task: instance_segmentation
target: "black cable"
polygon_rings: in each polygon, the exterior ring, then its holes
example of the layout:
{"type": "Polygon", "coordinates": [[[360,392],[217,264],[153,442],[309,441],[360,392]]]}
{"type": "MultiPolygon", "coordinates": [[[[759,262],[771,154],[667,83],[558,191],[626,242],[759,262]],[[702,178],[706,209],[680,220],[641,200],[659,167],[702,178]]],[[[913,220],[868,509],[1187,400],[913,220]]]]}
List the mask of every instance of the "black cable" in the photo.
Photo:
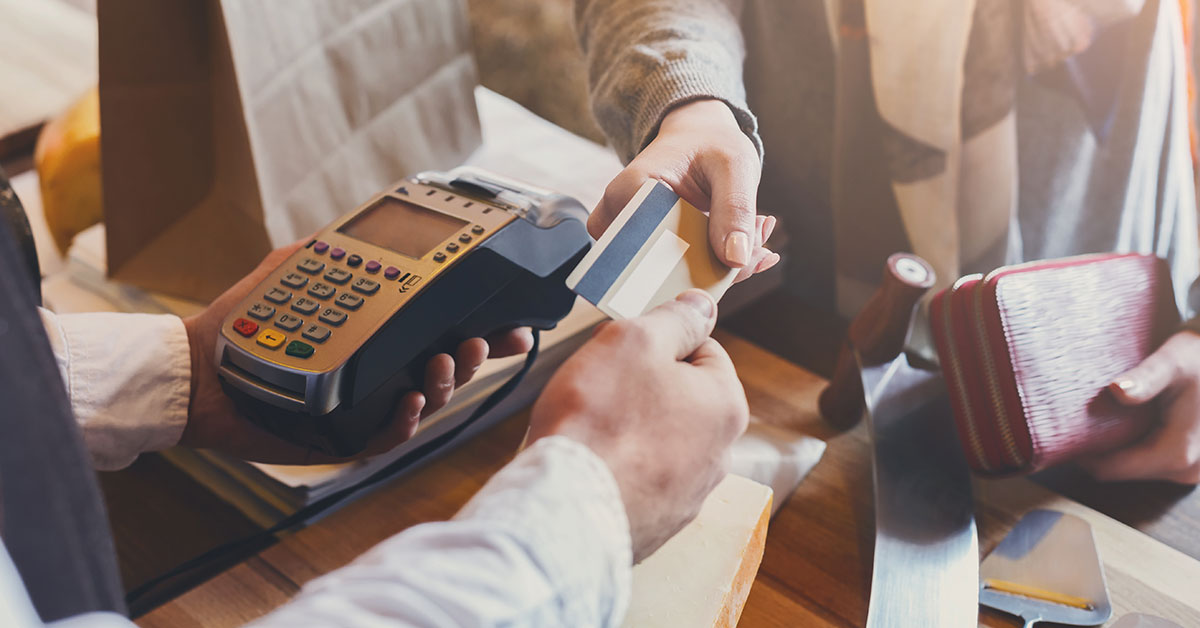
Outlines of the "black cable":
{"type": "Polygon", "coordinates": [[[303,507],[264,530],[218,546],[190,559],[138,586],[126,594],[126,603],[131,607],[141,598],[165,582],[214,563],[237,551],[264,543],[277,534],[303,524],[357,492],[386,480],[418,463],[456,438],[515,390],[530,370],[538,354],[540,342],[540,331],[534,328],[532,346],[521,369],[499,388],[486,398],[466,420],[389,464],[357,484],[340,490],[303,507]]]}

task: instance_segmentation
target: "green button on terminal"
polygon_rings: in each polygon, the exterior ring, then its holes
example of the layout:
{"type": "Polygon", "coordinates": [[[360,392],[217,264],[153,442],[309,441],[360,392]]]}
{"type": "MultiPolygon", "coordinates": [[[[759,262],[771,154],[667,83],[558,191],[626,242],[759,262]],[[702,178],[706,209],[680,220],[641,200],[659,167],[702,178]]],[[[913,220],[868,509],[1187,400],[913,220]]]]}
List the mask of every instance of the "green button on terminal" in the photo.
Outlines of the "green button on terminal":
{"type": "Polygon", "coordinates": [[[289,343],[287,346],[285,351],[287,355],[302,358],[307,358],[314,354],[314,347],[304,342],[296,340],[289,343]]]}

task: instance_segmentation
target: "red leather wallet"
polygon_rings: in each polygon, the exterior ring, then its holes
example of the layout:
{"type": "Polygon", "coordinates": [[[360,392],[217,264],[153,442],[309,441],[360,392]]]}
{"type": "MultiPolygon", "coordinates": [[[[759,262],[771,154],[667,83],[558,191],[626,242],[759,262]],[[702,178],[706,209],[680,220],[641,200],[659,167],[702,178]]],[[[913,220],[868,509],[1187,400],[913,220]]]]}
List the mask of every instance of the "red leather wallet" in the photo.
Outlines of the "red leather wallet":
{"type": "Polygon", "coordinates": [[[1151,407],[1123,407],[1106,388],[1113,379],[1141,361],[1170,335],[1179,324],[1168,266],[1156,257],[1136,254],[1102,254],[1043,261],[1001,268],[989,274],[966,276],[934,298],[930,311],[935,340],[954,411],[958,433],[969,463],[978,474],[1005,475],[1036,471],[1081,455],[1114,449],[1143,435],[1153,419],[1151,407]]]}

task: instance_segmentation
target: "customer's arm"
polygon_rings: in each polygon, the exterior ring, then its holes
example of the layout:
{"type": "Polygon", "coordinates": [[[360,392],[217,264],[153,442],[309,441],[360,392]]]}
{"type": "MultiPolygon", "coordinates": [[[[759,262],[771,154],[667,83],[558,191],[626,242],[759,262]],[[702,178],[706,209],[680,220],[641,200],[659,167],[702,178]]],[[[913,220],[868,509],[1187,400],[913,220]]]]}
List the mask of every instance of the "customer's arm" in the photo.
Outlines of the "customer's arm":
{"type": "Polygon", "coordinates": [[[776,263],[779,257],[762,246],[774,226],[775,218],[757,216],[756,194],[761,170],[761,146],[756,121],[747,106],[741,70],[745,54],[739,22],[741,0],[576,0],[576,23],[587,61],[593,112],[627,166],[608,187],[589,222],[589,230],[598,238],[647,178],[661,179],[692,204],[711,213],[710,242],[721,261],[740,270],[739,281],[776,263]]]}
{"type": "Polygon", "coordinates": [[[585,53],[594,114],[624,162],[630,162],[653,138],[665,113],[673,107],[693,100],[716,99],[725,103],[750,140],[759,145],[756,123],[747,106],[741,71],[745,53],[739,22],[740,1],[722,0],[576,0],[576,22],[580,41],[585,53]]]}

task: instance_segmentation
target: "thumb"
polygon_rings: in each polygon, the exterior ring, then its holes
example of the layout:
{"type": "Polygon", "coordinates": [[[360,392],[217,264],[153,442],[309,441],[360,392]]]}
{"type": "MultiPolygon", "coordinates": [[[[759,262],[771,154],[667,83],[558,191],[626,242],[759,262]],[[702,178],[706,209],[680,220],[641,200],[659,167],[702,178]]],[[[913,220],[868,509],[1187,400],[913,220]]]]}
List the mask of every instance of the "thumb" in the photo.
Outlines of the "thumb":
{"type": "Polygon", "coordinates": [[[684,359],[693,354],[707,340],[715,325],[717,308],[715,300],[707,292],[697,289],[691,289],[679,295],[675,300],[663,304],[641,317],[644,324],[648,326],[652,341],[659,349],[672,355],[675,361],[684,359]]]}
{"type": "Polygon", "coordinates": [[[758,238],[759,231],[756,227],[757,201],[756,197],[760,174],[760,166],[756,155],[736,156],[715,155],[706,157],[705,174],[710,183],[709,227],[710,243],[720,260],[732,269],[746,267],[752,260],[752,253],[761,243],[758,238]]]}
{"type": "Polygon", "coordinates": [[[1132,369],[1115,378],[1113,382],[1109,384],[1109,388],[1117,399],[1124,405],[1138,405],[1151,401],[1169,387],[1174,380],[1177,372],[1172,343],[1168,342],[1132,369]]]}

